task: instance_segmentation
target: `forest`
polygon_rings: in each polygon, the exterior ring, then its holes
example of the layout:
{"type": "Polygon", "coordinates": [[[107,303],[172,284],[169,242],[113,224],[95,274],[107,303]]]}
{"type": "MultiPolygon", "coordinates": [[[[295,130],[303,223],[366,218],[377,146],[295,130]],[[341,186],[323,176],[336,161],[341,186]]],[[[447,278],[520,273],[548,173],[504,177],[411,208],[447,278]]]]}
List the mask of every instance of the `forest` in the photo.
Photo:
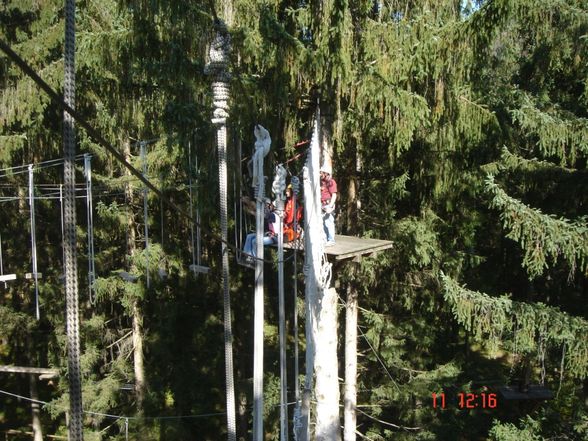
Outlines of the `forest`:
{"type": "Polygon", "coordinates": [[[588,0],[3,0],[0,6],[0,436],[7,440],[166,441],[176,440],[519,441],[588,440],[588,0]],[[283,251],[267,246],[254,270],[240,264],[246,235],[259,229],[260,185],[269,198],[278,164],[301,182],[299,199],[304,207],[304,245],[283,251]],[[326,259],[312,220],[314,162],[329,160],[337,183],[336,234],[367,243],[368,239],[390,241],[391,248],[330,263],[331,281],[316,285],[314,261],[326,259]],[[272,141],[258,180],[252,168],[259,124],[267,129],[272,141]]]}

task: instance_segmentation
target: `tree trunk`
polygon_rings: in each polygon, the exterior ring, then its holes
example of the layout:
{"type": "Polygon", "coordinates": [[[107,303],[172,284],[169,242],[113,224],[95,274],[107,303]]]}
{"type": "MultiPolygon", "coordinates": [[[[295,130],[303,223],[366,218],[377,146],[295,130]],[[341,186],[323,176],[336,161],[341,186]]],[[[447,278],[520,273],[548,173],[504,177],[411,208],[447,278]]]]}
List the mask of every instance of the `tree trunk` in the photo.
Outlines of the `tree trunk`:
{"type": "MultiPolygon", "coordinates": [[[[339,392],[337,346],[337,294],[335,289],[329,288],[327,281],[320,279],[323,273],[322,258],[324,253],[322,219],[320,203],[319,161],[320,149],[319,134],[323,133],[319,126],[320,116],[317,116],[310,151],[310,156],[306,164],[304,183],[306,229],[305,244],[305,263],[308,269],[306,273],[307,370],[305,388],[312,391],[312,373],[314,369],[315,382],[316,410],[315,440],[320,441],[340,441],[339,392]]],[[[304,407],[307,400],[303,400],[303,405],[304,424],[309,423],[309,410],[304,407]]],[[[333,142],[329,127],[325,132],[326,144],[333,142]]],[[[329,152],[322,152],[328,162],[329,152]]]]}
{"type": "MultiPolygon", "coordinates": [[[[357,373],[357,335],[358,313],[358,294],[357,287],[353,281],[348,284],[347,295],[345,330],[345,376],[344,399],[344,441],[356,441],[356,435],[357,373]]],[[[359,177],[362,167],[362,160],[358,145],[356,145],[350,168],[347,204],[347,217],[348,233],[354,235],[358,233],[360,203],[359,192],[359,177]]],[[[352,265],[349,271],[357,271],[358,265],[352,262],[347,265],[352,265]]]]}
{"type": "Polygon", "coordinates": [[[337,346],[337,291],[333,288],[327,288],[322,293],[322,299],[319,303],[320,307],[318,314],[318,327],[317,331],[315,361],[317,414],[316,421],[316,441],[340,441],[339,394],[337,346]]]}
{"type": "MultiPolygon", "coordinates": [[[[143,333],[143,313],[139,300],[136,296],[132,302],[132,331],[133,353],[135,384],[135,388],[136,404],[138,412],[142,413],[146,387],[144,365],[143,342],[144,338],[143,333]]],[[[125,186],[125,193],[127,204],[130,209],[127,221],[127,251],[129,256],[133,256],[136,251],[136,225],[132,209],[134,206],[134,196],[130,181],[125,186]]],[[[125,160],[129,163],[131,158],[130,143],[127,138],[124,142],[124,152],[125,160]]],[[[131,176],[129,171],[125,169],[125,176],[131,176]]]]}
{"type": "Polygon", "coordinates": [[[345,377],[344,400],[344,441],[356,441],[356,420],[357,388],[356,384],[357,374],[357,331],[358,309],[358,294],[357,289],[354,283],[350,282],[347,291],[346,317],[345,326],[345,377]]]}
{"type": "Polygon", "coordinates": [[[40,410],[39,397],[37,387],[37,379],[35,374],[29,374],[30,388],[30,396],[32,400],[36,400],[31,402],[32,418],[33,441],[43,441],[42,427],[40,417],[40,410]]]}

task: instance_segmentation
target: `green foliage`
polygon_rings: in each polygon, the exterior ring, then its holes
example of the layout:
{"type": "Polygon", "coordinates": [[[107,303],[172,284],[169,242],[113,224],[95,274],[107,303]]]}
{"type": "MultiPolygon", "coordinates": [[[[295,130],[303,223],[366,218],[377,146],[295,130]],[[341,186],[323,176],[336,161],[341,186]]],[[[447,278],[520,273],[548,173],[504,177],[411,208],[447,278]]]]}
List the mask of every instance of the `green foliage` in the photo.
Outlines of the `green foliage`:
{"type": "Polygon", "coordinates": [[[545,439],[538,435],[540,424],[529,417],[527,417],[521,421],[521,428],[519,428],[515,425],[510,423],[502,423],[496,420],[490,432],[490,434],[492,441],[540,441],[545,439]]]}
{"type": "Polygon", "coordinates": [[[573,164],[576,160],[579,151],[584,155],[588,154],[588,121],[584,118],[579,118],[569,112],[555,108],[548,111],[541,111],[533,104],[530,97],[524,93],[522,100],[521,108],[511,110],[513,119],[525,132],[527,137],[535,137],[541,154],[547,157],[553,156],[559,158],[562,164],[573,164]]]}
{"type": "Polygon", "coordinates": [[[526,353],[535,353],[542,349],[541,345],[558,348],[564,347],[567,354],[565,361],[566,372],[573,377],[584,378],[588,375],[588,321],[579,317],[571,316],[556,308],[539,303],[531,304],[512,301],[508,296],[494,297],[461,287],[457,282],[448,276],[442,274],[445,300],[449,303],[458,322],[475,338],[493,351],[503,346],[515,352],[526,353]]]}
{"type": "Polygon", "coordinates": [[[519,243],[525,253],[522,264],[527,269],[529,277],[533,278],[542,274],[549,268],[548,258],[554,265],[561,256],[570,268],[570,277],[574,274],[577,269],[585,274],[588,267],[588,226],[584,218],[572,222],[566,219],[544,214],[539,210],[531,208],[519,201],[507,195],[494,181],[494,177],[490,175],[486,181],[486,188],[493,198],[490,206],[499,210],[503,226],[509,230],[507,237],[519,243]]]}

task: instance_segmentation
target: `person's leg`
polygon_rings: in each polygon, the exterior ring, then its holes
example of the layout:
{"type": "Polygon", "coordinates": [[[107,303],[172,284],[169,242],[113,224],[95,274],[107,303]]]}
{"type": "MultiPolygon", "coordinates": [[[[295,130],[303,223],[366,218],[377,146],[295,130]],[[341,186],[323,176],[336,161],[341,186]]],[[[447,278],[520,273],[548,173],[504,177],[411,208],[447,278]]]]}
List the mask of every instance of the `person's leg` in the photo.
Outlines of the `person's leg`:
{"type": "Polygon", "coordinates": [[[268,236],[264,236],[263,242],[264,246],[267,246],[273,244],[275,242],[275,238],[273,237],[268,236]]]}
{"type": "Polygon", "coordinates": [[[251,255],[252,253],[253,248],[252,247],[252,243],[255,237],[255,233],[251,233],[247,234],[245,243],[243,249],[243,253],[251,255]]]}
{"type": "Polygon", "coordinates": [[[335,226],[334,217],[332,213],[330,214],[326,214],[323,218],[324,224],[324,228],[326,236],[327,243],[336,241],[335,240],[335,226]]]}

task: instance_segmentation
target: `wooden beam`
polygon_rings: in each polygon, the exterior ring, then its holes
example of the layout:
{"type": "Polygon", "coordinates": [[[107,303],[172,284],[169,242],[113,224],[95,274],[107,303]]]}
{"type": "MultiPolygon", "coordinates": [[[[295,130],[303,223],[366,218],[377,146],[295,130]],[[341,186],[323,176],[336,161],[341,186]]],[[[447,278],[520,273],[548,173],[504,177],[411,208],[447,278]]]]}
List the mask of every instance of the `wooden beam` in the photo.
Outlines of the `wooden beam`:
{"type": "Polygon", "coordinates": [[[31,374],[42,375],[46,379],[56,377],[59,375],[59,370],[57,369],[29,367],[14,366],[0,365],[0,372],[12,373],[16,373],[31,374]]]}

